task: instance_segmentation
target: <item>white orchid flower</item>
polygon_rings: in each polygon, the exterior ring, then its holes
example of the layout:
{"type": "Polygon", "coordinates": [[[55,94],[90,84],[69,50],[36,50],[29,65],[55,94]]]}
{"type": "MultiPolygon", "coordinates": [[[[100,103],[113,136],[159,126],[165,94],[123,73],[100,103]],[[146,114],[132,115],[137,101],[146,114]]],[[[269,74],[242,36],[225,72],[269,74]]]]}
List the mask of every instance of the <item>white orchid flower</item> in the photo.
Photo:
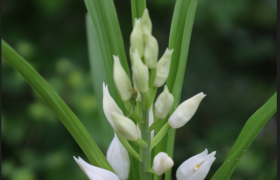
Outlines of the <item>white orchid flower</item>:
{"type": "Polygon", "coordinates": [[[78,160],[77,158],[73,156],[73,157],[76,162],[80,167],[89,179],[90,180],[120,180],[118,176],[112,172],[95,166],[91,165],[83,160],[82,158],[78,157],[78,160]]]}
{"type": "Polygon", "coordinates": [[[106,158],[120,179],[121,180],[127,180],[129,177],[130,165],[130,161],[128,151],[127,151],[119,140],[116,134],[116,132],[114,136],[114,137],[108,149],[106,156],[106,158]]]}
{"type": "Polygon", "coordinates": [[[216,151],[215,151],[210,154],[209,155],[207,149],[201,153],[196,155],[188,159],[179,166],[176,173],[177,180],[204,180],[207,175],[209,171],[211,166],[215,160],[216,158],[214,157],[216,153],[216,151]]]}

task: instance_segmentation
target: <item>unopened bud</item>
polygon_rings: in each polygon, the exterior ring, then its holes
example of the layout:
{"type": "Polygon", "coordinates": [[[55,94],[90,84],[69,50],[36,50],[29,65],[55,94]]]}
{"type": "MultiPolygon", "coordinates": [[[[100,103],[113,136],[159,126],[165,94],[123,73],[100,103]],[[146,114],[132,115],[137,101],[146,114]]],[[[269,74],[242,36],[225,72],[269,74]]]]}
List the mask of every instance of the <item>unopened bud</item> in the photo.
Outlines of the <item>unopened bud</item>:
{"type": "Polygon", "coordinates": [[[134,27],[132,32],[130,36],[131,51],[133,52],[137,49],[140,56],[141,57],[143,56],[144,50],[144,44],[143,33],[141,27],[141,22],[140,17],[139,19],[135,19],[134,27]]]}
{"type": "Polygon", "coordinates": [[[148,72],[148,68],[142,61],[138,53],[138,52],[137,48],[136,51],[132,53],[133,59],[132,71],[133,73],[133,79],[134,85],[137,90],[142,93],[147,92],[149,89],[148,83],[149,77],[148,72]]]}
{"type": "Polygon", "coordinates": [[[136,126],[132,120],[120,114],[115,112],[111,112],[112,119],[114,123],[116,130],[117,134],[118,133],[124,138],[128,140],[134,141],[138,139],[139,138],[138,135],[136,126]]]}
{"type": "Polygon", "coordinates": [[[156,77],[153,84],[156,87],[161,87],[166,81],[168,77],[170,69],[171,59],[173,51],[173,50],[174,49],[170,50],[167,48],[165,52],[159,61],[158,60],[156,72],[156,77]]]}
{"type": "Polygon", "coordinates": [[[146,29],[151,35],[152,31],[152,23],[150,18],[149,13],[147,9],[147,7],[144,11],[143,16],[142,14],[141,23],[142,31],[143,33],[146,29]]]}
{"type": "Polygon", "coordinates": [[[199,180],[204,180],[206,177],[212,165],[216,158],[217,157],[214,157],[216,153],[216,151],[215,151],[210,154],[208,154],[207,148],[206,150],[201,153],[194,156],[188,159],[181,164],[177,170],[176,174],[177,180],[194,180],[192,179],[199,180]]]}
{"type": "Polygon", "coordinates": [[[144,54],[144,59],[145,63],[148,67],[152,69],[152,68],[156,68],[157,64],[158,56],[158,51],[159,49],[157,40],[146,30],[144,32],[145,45],[144,54]]]}
{"type": "Polygon", "coordinates": [[[169,91],[167,86],[165,84],[164,89],[164,91],[159,95],[155,103],[155,116],[161,119],[164,119],[168,114],[172,106],[174,101],[174,97],[173,96],[169,91]]]}
{"type": "Polygon", "coordinates": [[[119,140],[115,132],[115,135],[108,149],[106,156],[106,158],[119,178],[122,180],[127,180],[129,177],[130,165],[130,161],[128,151],[127,151],[119,140]]]}
{"type": "Polygon", "coordinates": [[[112,172],[108,170],[97,167],[90,164],[84,161],[82,158],[78,157],[78,160],[77,158],[73,156],[74,159],[79,166],[90,180],[96,180],[94,179],[103,180],[120,180],[118,176],[112,172]]]}
{"type": "Polygon", "coordinates": [[[179,128],[185,125],[192,117],[195,113],[199,105],[202,100],[206,95],[202,92],[198,94],[180,104],[178,107],[170,117],[168,120],[169,125],[174,129],[179,128]]]}
{"type": "Polygon", "coordinates": [[[122,101],[126,101],[130,99],[132,95],[132,87],[131,82],[128,76],[123,68],[121,64],[118,56],[113,56],[114,58],[114,63],[113,76],[115,85],[118,92],[122,100],[122,101]]]}
{"type": "Polygon", "coordinates": [[[108,121],[114,130],[115,132],[116,130],[114,123],[112,119],[111,112],[115,112],[121,115],[123,115],[123,113],[122,111],[115,102],[114,100],[109,93],[108,88],[108,87],[103,81],[103,110],[106,117],[108,121]]]}
{"type": "Polygon", "coordinates": [[[174,164],[173,160],[164,152],[162,152],[158,153],[154,158],[153,163],[153,169],[156,175],[157,174],[159,176],[171,168],[174,164]]]}

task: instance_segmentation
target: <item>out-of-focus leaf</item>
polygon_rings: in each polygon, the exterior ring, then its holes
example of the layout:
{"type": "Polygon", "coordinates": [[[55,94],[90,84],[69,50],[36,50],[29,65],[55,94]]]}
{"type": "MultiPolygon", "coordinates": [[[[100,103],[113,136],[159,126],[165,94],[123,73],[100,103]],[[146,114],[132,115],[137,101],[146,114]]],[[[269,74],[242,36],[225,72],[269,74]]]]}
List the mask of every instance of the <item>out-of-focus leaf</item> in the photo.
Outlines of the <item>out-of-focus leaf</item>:
{"type": "Polygon", "coordinates": [[[253,141],[264,126],[268,121],[274,114],[276,112],[277,104],[277,93],[275,93],[269,100],[250,117],[243,128],[232,148],[229,153],[223,164],[214,175],[211,180],[229,180],[236,167],[247,150],[250,146],[253,141]]]}
{"type": "Polygon", "coordinates": [[[146,0],[131,0],[131,4],[132,16],[132,22],[134,26],[134,22],[135,18],[139,18],[141,17],[143,13],[145,8],[146,8],[146,0]]]}
{"type": "Polygon", "coordinates": [[[113,55],[119,56],[120,61],[128,76],[130,76],[129,70],[125,53],[123,41],[121,32],[114,4],[112,0],[85,0],[85,3],[93,24],[96,34],[97,39],[96,40],[101,52],[101,57],[100,61],[102,61],[105,69],[107,81],[110,93],[113,98],[121,109],[125,112],[124,106],[116,89],[113,78],[113,55]]]}
{"type": "Polygon", "coordinates": [[[79,145],[87,157],[93,165],[112,171],[113,170],[101,151],[96,144],[92,139],[87,131],[83,125],[77,117],[65,103],[51,87],[28,62],[24,59],[12,48],[2,39],[1,41],[2,45],[1,48],[2,56],[13,68],[19,72],[30,85],[50,107],[58,117],[79,145]]]}
{"type": "Polygon", "coordinates": [[[103,95],[102,84],[103,82],[107,83],[106,75],[104,66],[102,62],[102,54],[97,39],[97,33],[92,23],[91,17],[87,13],[86,18],[87,38],[88,42],[88,46],[90,65],[93,83],[94,92],[95,92],[97,100],[99,113],[98,120],[101,122],[103,131],[102,130],[103,143],[104,149],[108,149],[110,143],[113,138],[114,134],[113,130],[106,118],[103,111],[103,105],[102,107],[103,101],[102,103],[103,99],[102,93],[103,95]]]}

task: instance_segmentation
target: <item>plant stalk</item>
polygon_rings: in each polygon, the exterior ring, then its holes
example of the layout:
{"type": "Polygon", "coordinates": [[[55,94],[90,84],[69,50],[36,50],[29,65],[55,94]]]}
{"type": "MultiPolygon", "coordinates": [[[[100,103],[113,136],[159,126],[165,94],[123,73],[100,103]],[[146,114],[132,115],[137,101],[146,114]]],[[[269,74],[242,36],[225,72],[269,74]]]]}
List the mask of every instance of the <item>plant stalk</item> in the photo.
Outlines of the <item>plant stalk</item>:
{"type": "Polygon", "coordinates": [[[150,165],[151,161],[151,132],[148,130],[149,126],[149,103],[147,103],[148,99],[147,96],[141,94],[143,103],[142,104],[142,118],[143,120],[141,124],[141,139],[147,143],[147,146],[141,148],[142,161],[140,161],[140,179],[143,180],[151,180],[151,173],[146,171],[152,166],[150,165]]]}

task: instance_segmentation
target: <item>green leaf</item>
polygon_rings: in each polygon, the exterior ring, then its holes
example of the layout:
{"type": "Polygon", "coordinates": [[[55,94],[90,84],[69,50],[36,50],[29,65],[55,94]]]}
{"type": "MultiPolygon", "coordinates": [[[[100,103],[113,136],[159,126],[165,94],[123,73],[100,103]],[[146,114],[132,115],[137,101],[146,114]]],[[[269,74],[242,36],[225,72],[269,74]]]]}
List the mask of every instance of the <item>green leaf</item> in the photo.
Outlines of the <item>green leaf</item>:
{"type": "Polygon", "coordinates": [[[146,8],[146,0],[131,0],[132,17],[133,26],[134,24],[134,20],[135,18],[139,18],[141,17],[143,13],[145,8],[146,8]]]}
{"type": "MultiPolygon", "coordinates": [[[[171,29],[170,38],[169,49],[175,49],[172,56],[170,73],[167,82],[168,89],[171,91],[174,97],[174,103],[169,114],[170,116],[175,110],[179,106],[183,82],[184,78],[188,55],[191,36],[194,19],[198,0],[177,0],[176,3],[172,22],[171,29]]],[[[175,135],[176,129],[171,129],[168,133],[168,137],[164,139],[163,143],[165,143],[166,151],[169,156],[173,158],[174,143],[175,139],[175,135]]],[[[165,173],[165,180],[171,180],[171,169],[165,173]]]]}
{"type": "Polygon", "coordinates": [[[26,60],[25,60],[12,48],[2,39],[1,41],[2,43],[1,52],[2,50],[2,56],[13,68],[19,72],[30,85],[50,107],[58,117],[70,133],[81,148],[87,157],[93,165],[109,170],[113,172],[113,170],[101,151],[96,144],[92,139],[88,133],[85,128],[76,116],[66,104],[50,86],[26,60]]]}
{"type": "Polygon", "coordinates": [[[107,83],[106,75],[105,73],[105,69],[102,60],[102,55],[100,47],[97,40],[98,36],[96,31],[92,23],[91,17],[90,17],[88,13],[87,12],[86,19],[86,24],[87,34],[88,46],[90,65],[91,72],[92,76],[93,84],[94,91],[96,95],[98,106],[99,115],[98,119],[101,123],[102,127],[103,146],[105,150],[107,150],[113,138],[114,134],[114,132],[111,126],[107,120],[104,114],[103,109],[103,90],[102,86],[103,82],[107,83]]]}
{"type": "Polygon", "coordinates": [[[86,6],[92,20],[93,26],[96,32],[97,36],[96,40],[99,47],[101,51],[102,61],[105,69],[107,81],[110,93],[113,98],[121,109],[126,112],[124,106],[116,89],[113,78],[113,55],[119,56],[120,61],[122,65],[129,77],[130,75],[126,57],[124,47],[122,36],[114,4],[112,0],[85,0],[86,6]]]}
{"type": "Polygon", "coordinates": [[[244,126],[236,141],[233,146],[223,164],[214,175],[211,180],[229,180],[236,167],[247,150],[250,146],[253,141],[264,126],[268,121],[274,114],[276,112],[277,104],[277,93],[275,93],[269,100],[250,117],[244,126]]]}

